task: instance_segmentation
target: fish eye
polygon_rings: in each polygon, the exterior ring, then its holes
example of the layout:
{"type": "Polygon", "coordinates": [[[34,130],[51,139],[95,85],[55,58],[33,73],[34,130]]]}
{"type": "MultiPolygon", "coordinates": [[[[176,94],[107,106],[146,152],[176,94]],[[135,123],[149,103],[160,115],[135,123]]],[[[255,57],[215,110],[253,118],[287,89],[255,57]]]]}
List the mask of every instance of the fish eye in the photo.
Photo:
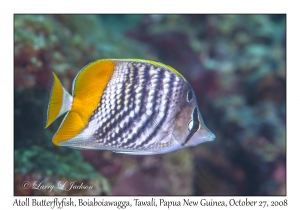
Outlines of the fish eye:
{"type": "Polygon", "coordinates": [[[191,120],[188,124],[188,129],[190,132],[193,128],[193,123],[194,125],[193,120],[191,120]]]}
{"type": "Polygon", "coordinates": [[[193,118],[189,121],[188,126],[188,130],[191,131],[196,131],[200,129],[200,122],[198,116],[198,111],[196,106],[193,111],[191,117],[193,118]]]}
{"type": "Polygon", "coordinates": [[[193,98],[193,92],[191,88],[187,93],[187,101],[190,102],[191,102],[191,101],[193,98]]]}
{"type": "Polygon", "coordinates": [[[198,129],[199,131],[200,125],[200,123],[196,121],[191,120],[188,124],[188,129],[189,131],[196,132],[198,129]]]}

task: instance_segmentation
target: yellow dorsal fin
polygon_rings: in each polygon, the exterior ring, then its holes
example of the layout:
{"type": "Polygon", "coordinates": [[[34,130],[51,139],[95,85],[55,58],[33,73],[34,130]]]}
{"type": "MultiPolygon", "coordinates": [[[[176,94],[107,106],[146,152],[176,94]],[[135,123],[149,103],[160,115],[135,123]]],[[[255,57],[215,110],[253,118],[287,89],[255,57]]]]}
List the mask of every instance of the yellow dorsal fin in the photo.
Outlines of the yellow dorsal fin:
{"type": "Polygon", "coordinates": [[[125,61],[140,62],[149,63],[153,65],[165,68],[174,73],[180,76],[185,80],[183,81],[187,81],[183,75],[175,69],[172,67],[168,65],[158,62],[150,60],[140,59],[128,58],[124,58],[126,59],[113,59],[111,60],[120,61],[125,61]]]}
{"type": "Polygon", "coordinates": [[[70,109],[71,104],[69,103],[72,103],[72,98],[70,94],[64,89],[55,73],[53,71],[53,82],[49,100],[47,112],[47,119],[45,128],[46,128],[56,119],[70,109]]]}
{"type": "Polygon", "coordinates": [[[59,129],[53,138],[53,143],[59,146],[59,142],[65,141],[70,139],[74,137],[80,133],[85,127],[88,123],[89,119],[98,106],[103,93],[105,88],[111,77],[113,73],[115,65],[112,60],[99,60],[92,63],[83,68],[77,75],[74,81],[73,86],[73,102],[72,107],[70,111],[66,116],[59,129]]]}

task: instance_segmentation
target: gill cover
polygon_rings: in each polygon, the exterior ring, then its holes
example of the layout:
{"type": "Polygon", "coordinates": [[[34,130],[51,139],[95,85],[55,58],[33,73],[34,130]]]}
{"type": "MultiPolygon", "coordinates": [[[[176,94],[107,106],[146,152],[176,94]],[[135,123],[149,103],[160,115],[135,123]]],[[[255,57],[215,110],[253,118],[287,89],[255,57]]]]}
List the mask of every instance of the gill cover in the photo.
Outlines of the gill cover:
{"type": "Polygon", "coordinates": [[[183,147],[194,146],[207,141],[211,141],[215,139],[215,136],[205,125],[197,104],[195,95],[191,87],[186,94],[186,100],[183,105],[181,110],[175,121],[175,127],[173,133],[175,140],[183,147]]]}

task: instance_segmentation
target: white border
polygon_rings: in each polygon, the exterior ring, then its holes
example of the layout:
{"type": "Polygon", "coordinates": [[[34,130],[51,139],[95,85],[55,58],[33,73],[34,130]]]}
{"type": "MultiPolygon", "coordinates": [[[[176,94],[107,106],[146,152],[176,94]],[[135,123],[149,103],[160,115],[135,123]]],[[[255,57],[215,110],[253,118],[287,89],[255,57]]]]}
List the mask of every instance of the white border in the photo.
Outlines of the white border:
{"type": "MultiPolygon", "coordinates": [[[[13,197],[13,125],[13,35],[13,14],[16,13],[215,13],[287,13],[287,102],[287,197],[251,197],[248,199],[265,200],[280,200],[287,198],[289,203],[287,209],[294,209],[299,206],[299,174],[299,141],[298,137],[300,104],[299,103],[299,54],[300,45],[299,44],[300,37],[299,30],[299,16],[298,7],[295,1],[260,1],[256,0],[246,1],[193,1],[189,0],[181,1],[159,1],[155,0],[142,4],[138,1],[85,1],[80,4],[70,1],[60,1],[54,0],[49,2],[27,0],[29,1],[9,1],[1,2],[1,16],[0,20],[1,30],[1,58],[2,64],[1,69],[2,77],[0,89],[2,98],[1,103],[1,138],[2,146],[0,162],[1,168],[1,177],[0,181],[1,193],[1,200],[0,202],[2,207],[11,207],[15,198],[20,198],[25,199],[25,197],[13,197]]],[[[131,200],[135,197],[107,197],[108,200],[131,200]]],[[[212,197],[212,199],[228,200],[232,197],[212,197]]],[[[183,198],[181,197],[166,197],[166,199],[175,200],[183,198]]],[[[32,207],[22,207],[22,209],[32,209],[32,207]]],[[[72,197],[76,200],[81,197],[72,197]]],[[[144,197],[140,197],[145,200],[149,198],[144,197]]],[[[216,207],[212,207],[209,209],[216,209],[216,207]]],[[[47,197],[48,200],[54,197],[47,197]]],[[[41,200],[46,197],[40,197],[41,200]]],[[[141,209],[137,207],[132,209],[141,209]]],[[[162,197],[154,197],[158,199],[162,197]]],[[[88,197],[82,197],[84,199],[88,197]]]]}

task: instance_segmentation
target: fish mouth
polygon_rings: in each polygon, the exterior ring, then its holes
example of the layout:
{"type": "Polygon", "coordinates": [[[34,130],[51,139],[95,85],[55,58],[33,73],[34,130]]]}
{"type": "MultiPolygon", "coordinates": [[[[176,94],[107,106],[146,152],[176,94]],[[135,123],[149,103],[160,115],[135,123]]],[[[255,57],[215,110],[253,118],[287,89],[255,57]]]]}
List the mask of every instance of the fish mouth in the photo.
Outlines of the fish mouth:
{"type": "Polygon", "coordinates": [[[189,140],[183,143],[185,144],[181,145],[185,147],[188,146],[195,146],[202,143],[212,141],[216,138],[215,134],[213,134],[210,130],[205,127],[200,129],[197,132],[193,133],[191,137],[189,137],[189,140]]]}
{"type": "Polygon", "coordinates": [[[197,132],[200,133],[201,137],[203,140],[204,141],[212,141],[216,139],[216,138],[215,134],[211,132],[208,128],[204,128],[206,129],[201,129],[197,132]]]}

